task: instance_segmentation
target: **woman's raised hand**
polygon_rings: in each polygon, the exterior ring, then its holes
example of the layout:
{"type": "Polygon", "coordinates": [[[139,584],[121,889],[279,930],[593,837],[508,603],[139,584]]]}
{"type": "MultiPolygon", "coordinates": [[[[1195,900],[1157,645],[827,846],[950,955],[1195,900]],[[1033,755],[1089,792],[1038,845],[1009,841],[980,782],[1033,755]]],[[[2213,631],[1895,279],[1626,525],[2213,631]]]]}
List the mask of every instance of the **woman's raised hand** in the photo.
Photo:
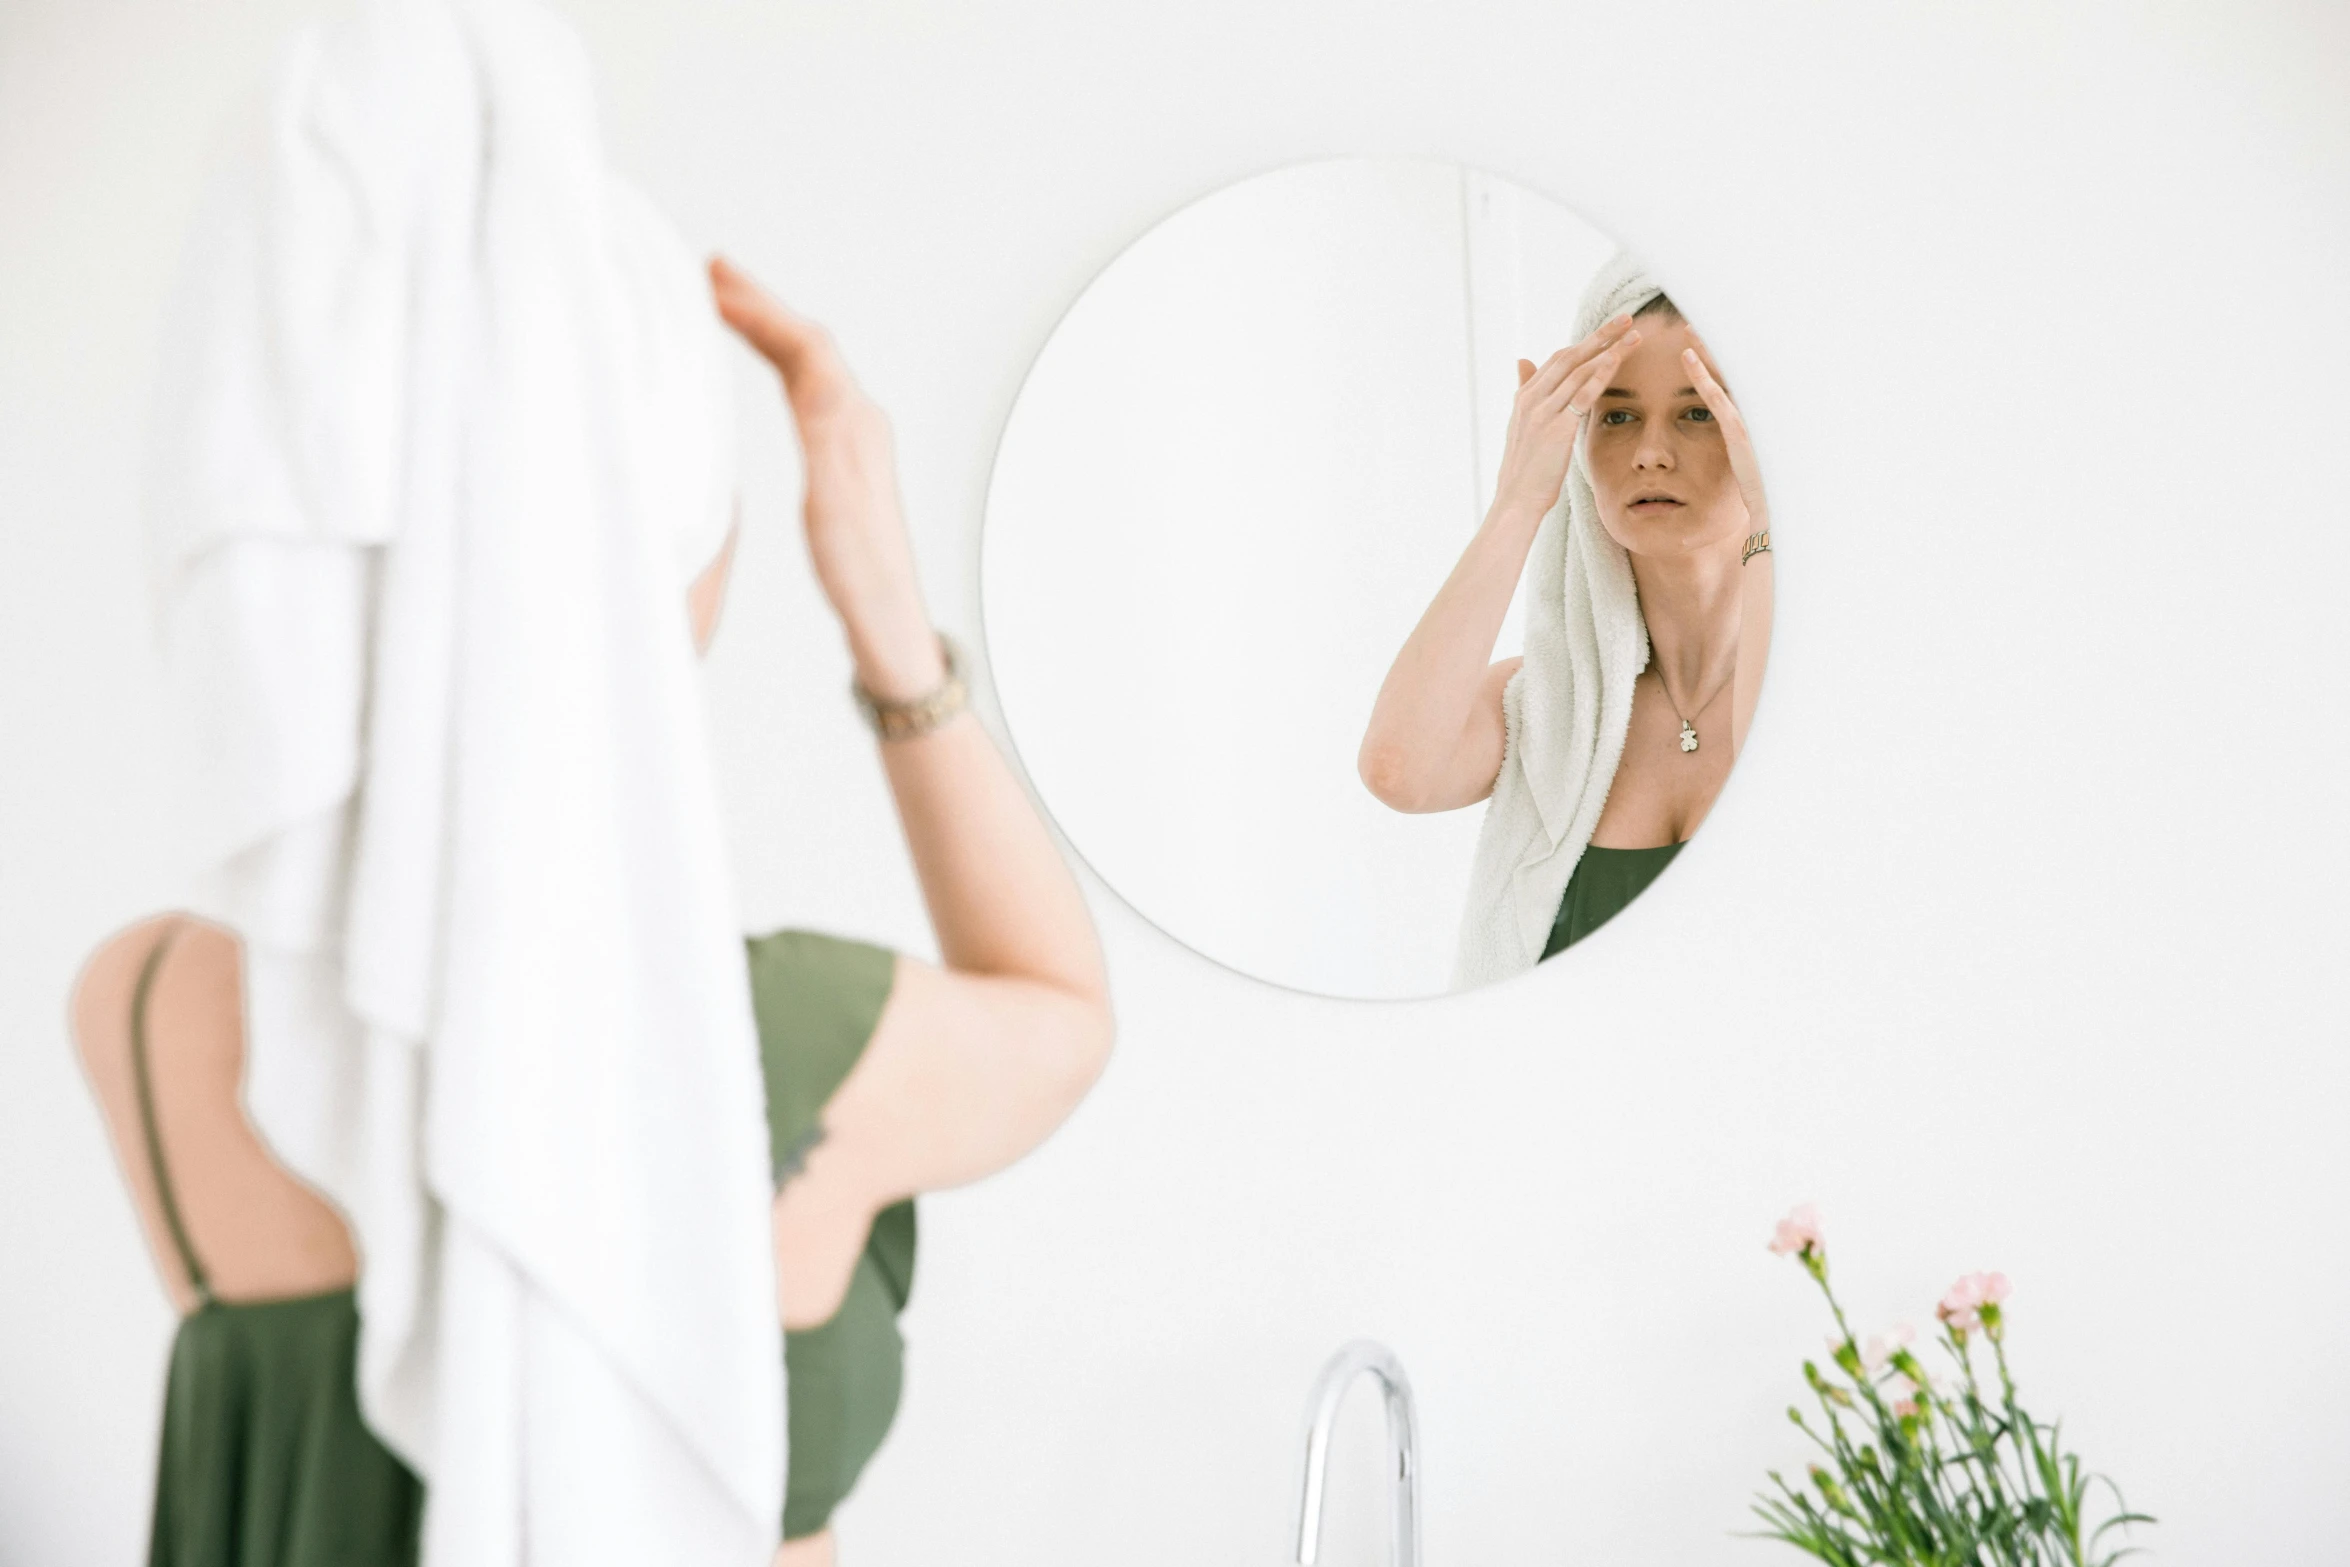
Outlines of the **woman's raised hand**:
{"type": "Polygon", "coordinates": [[[806,538],[815,575],[846,630],[866,689],[883,700],[907,700],[933,688],[944,673],[940,650],[922,602],[899,498],[888,418],[857,384],[828,334],[819,325],[786,309],[744,273],[719,257],[709,267],[716,305],[722,318],[779,372],[804,453],[806,538]]]}
{"type": "Polygon", "coordinates": [[[1454,810],[1489,797],[1507,749],[1503,694],[1519,660],[1492,661],[1492,652],[1542,519],[1557,502],[1581,422],[1641,335],[1621,313],[1541,366],[1519,360],[1519,381],[1491,510],[1396,656],[1378,693],[1358,754],[1358,773],[1373,796],[1396,810],[1416,812],[1454,810]]]}
{"type": "Polygon", "coordinates": [[[1722,431],[1732,472],[1748,512],[1750,534],[1766,532],[1770,526],[1769,510],[1752,444],[1741,414],[1718,379],[1710,363],[1710,353],[1692,331],[1691,338],[1698,346],[1684,349],[1682,357],[1696,391],[1722,431]]]}
{"type": "Polygon", "coordinates": [[[1577,344],[1557,352],[1539,368],[1526,359],[1518,361],[1519,382],[1496,486],[1496,508],[1526,509],[1537,516],[1547,513],[1557,500],[1581,422],[1631,347],[1641,339],[1628,314],[1618,314],[1577,344]]]}

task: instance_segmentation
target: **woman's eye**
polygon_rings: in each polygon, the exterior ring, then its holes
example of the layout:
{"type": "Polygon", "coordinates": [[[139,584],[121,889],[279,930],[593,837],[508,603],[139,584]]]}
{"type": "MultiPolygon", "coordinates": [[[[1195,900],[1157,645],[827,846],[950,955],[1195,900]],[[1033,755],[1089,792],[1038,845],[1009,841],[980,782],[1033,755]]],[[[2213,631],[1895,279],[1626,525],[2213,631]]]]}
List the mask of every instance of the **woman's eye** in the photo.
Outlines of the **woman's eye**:
{"type": "Polygon", "coordinates": [[[1603,411],[1600,423],[1604,425],[1613,425],[1630,422],[1633,416],[1629,410],[1620,408],[1603,411]]]}
{"type": "Polygon", "coordinates": [[[1696,406],[1686,411],[1685,417],[1697,422],[1710,422],[1713,418],[1711,410],[1703,406],[1696,406]]]}

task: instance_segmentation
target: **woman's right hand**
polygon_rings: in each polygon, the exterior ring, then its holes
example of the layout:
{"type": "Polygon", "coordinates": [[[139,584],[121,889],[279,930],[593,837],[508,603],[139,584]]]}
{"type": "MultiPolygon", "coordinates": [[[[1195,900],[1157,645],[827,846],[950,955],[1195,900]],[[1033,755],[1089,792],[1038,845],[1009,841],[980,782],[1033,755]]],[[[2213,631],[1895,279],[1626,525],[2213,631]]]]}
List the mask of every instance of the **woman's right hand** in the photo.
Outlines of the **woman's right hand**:
{"type": "Polygon", "coordinates": [[[1582,420],[1629,350],[1641,337],[1628,314],[1618,314],[1573,346],[1560,350],[1539,368],[1527,360],[1518,360],[1519,381],[1495,492],[1495,509],[1540,517],[1556,504],[1582,420]]]}
{"type": "Polygon", "coordinates": [[[720,316],[778,371],[805,456],[805,535],[815,576],[844,626],[864,689],[882,700],[908,700],[936,687],[945,674],[942,653],[922,600],[900,505],[888,419],[852,376],[829,335],[817,324],[788,310],[749,277],[723,259],[712,259],[709,272],[720,316]]]}
{"type": "Polygon", "coordinates": [[[1581,422],[1640,335],[1621,313],[1540,367],[1519,360],[1519,381],[1491,510],[1397,655],[1378,693],[1357,757],[1358,774],[1373,796],[1400,812],[1456,810],[1489,797],[1506,751],[1504,691],[1520,660],[1489,661],[1541,521],[1557,502],[1581,422]]]}

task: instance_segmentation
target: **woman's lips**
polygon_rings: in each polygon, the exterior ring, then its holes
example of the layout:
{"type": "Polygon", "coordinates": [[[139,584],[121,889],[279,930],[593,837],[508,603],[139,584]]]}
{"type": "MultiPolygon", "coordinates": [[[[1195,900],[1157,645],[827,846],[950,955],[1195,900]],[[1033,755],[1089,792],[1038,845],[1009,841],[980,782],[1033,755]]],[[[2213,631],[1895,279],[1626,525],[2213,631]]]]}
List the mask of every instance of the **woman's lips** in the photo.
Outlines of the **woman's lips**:
{"type": "Polygon", "coordinates": [[[1676,499],[1665,497],[1649,497],[1632,503],[1630,509],[1636,512],[1647,511],[1657,511],[1681,507],[1684,503],[1676,499]]]}

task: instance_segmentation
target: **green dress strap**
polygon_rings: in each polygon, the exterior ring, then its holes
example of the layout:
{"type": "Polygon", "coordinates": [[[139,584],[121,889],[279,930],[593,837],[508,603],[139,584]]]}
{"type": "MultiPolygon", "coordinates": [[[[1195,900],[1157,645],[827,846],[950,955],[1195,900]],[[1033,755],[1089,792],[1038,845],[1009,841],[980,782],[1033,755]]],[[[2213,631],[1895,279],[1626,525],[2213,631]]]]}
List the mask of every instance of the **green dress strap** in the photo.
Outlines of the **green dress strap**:
{"type": "Polygon", "coordinates": [[[142,964],[134,992],[131,1016],[132,1059],[137,1100],[147,1158],[167,1230],[201,1310],[213,1304],[214,1297],[207,1274],[191,1243],[165,1160],[154,1101],[147,1020],[151,991],[162,962],[181,930],[176,921],[165,930],[142,964]]]}

